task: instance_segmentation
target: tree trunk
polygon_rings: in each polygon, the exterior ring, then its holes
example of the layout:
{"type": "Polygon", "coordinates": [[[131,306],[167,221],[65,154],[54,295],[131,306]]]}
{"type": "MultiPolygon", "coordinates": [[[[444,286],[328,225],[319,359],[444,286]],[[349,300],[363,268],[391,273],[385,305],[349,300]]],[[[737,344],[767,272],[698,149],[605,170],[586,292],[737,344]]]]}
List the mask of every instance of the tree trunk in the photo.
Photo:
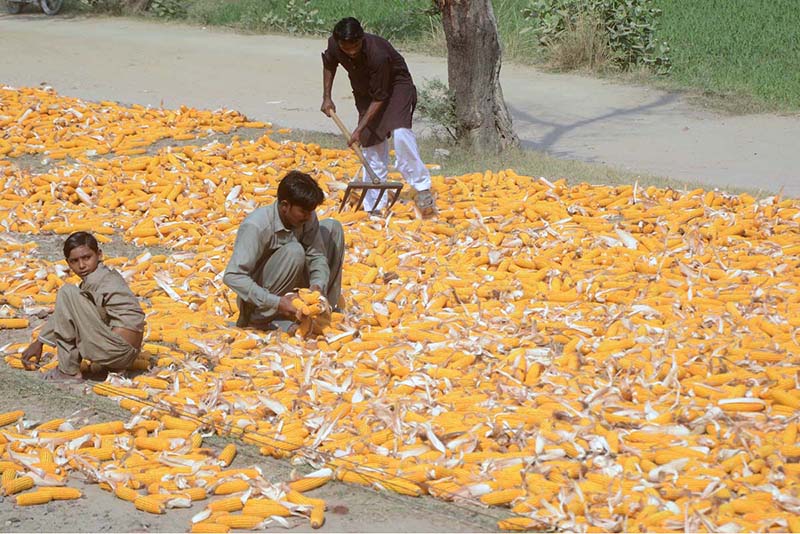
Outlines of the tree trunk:
{"type": "Polygon", "coordinates": [[[512,121],[504,100],[499,78],[501,63],[501,49],[491,0],[438,0],[446,38],[448,54],[448,86],[454,92],[457,123],[457,135],[460,141],[475,149],[498,152],[506,148],[519,145],[519,141],[512,127],[512,121]]]}

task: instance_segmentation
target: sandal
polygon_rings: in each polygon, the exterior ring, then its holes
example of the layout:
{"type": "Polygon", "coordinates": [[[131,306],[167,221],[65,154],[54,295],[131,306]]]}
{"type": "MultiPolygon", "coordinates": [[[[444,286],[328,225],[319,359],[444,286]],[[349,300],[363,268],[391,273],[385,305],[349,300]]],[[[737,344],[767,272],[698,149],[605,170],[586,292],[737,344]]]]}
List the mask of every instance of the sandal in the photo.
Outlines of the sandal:
{"type": "Polygon", "coordinates": [[[435,212],[435,201],[432,193],[430,189],[417,191],[414,201],[422,216],[427,217],[433,215],[435,212]]]}

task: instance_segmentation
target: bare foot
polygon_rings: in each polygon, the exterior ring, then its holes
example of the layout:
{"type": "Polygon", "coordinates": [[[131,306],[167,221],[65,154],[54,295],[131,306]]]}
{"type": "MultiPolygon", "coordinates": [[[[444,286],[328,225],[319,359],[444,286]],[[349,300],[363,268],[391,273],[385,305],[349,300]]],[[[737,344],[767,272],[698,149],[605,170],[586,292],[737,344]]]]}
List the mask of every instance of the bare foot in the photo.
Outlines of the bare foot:
{"type": "Polygon", "coordinates": [[[43,379],[49,381],[63,381],[67,382],[70,381],[74,382],[83,380],[80,374],[78,375],[71,375],[61,372],[57,367],[50,370],[44,374],[43,379]]]}

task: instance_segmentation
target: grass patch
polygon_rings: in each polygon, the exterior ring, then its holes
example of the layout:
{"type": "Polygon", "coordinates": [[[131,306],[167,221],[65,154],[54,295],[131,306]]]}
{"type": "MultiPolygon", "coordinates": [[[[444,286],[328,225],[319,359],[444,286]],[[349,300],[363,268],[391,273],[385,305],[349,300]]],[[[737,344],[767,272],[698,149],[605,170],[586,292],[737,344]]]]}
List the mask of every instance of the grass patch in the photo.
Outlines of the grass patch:
{"type": "MultiPolygon", "coordinates": [[[[683,181],[648,174],[634,173],[603,165],[556,158],[540,152],[523,149],[510,149],[501,155],[481,154],[453,146],[447,141],[432,137],[418,137],[421,156],[427,164],[439,164],[442,168],[431,173],[447,176],[456,176],[489,170],[493,172],[512,168],[517,174],[538,177],[543,177],[551,181],[564,178],[570,186],[583,182],[599,185],[614,185],[639,183],[642,187],[653,186],[678,190],[713,189],[713,187],[699,181],[683,181]],[[450,155],[442,156],[436,149],[446,149],[450,155]]],[[[283,135],[275,133],[270,136],[277,141],[290,140],[305,143],[314,143],[326,148],[344,148],[344,142],[339,135],[314,131],[292,129],[289,133],[283,135]]],[[[754,189],[746,189],[730,187],[725,191],[734,194],[746,192],[756,195],[760,194],[754,189]]]]}
{"type": "Polygon", "coordinates": [[[779,111],[800,109],[800,11],[797,0],[707,0],[692,2],[681,0],[653,0],[663,12],[659,22],[658,37],[670,42],[673,67],[669,82],[676,85],[695,88],[708,95],[720,97],[735,97],[736,106],[743,106],[742,112],[760,108],[779,111]]]}
{"type": "Polygon", "coordinates": [[[356,14],[367,31],[378,34],[396,42],[403,43],[421,40],[431,32],[432,18],[429,12],[431,5],[430,0],[408,0],[400,2],[381,0],[341,0],[337,1],[313,0],[307,2],[303,0],[196,0],[188,4],[187,15],[189,19],[203,24],[227,26],[256,31],[285,31],[304,34],[328,34],[339,19],[356,14]]]}
{"type": "Polygon", "coordinates": [[[551,64],[555,68],[569,71],[584,68],[594,71],[602,71],[608,61],[610,52],[607,38],[603,32],[600,21],[586,16],[580,16],[575,23],[568,23],[568,30],[563,37],[556,41],[551,49],[551,64]]]}

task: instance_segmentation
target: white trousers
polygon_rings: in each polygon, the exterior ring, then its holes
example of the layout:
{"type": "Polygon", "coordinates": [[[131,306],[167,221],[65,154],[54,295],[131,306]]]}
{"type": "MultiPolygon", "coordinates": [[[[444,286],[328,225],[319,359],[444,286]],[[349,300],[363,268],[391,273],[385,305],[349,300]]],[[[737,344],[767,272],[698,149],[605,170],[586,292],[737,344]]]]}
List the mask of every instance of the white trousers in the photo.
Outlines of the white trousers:
{"type": "MultiPolygon", "coordinates": [[[[411,129],[399,128],[392,131],[396,159],[395,166],[408,184],[418,191],[426,190],[431,188],[431,176],[420,156],[415,136],[411,129]]],[[[388,139],[376,145],[363,148],[364,155],[369,165],[382,182],[386,182],[389,169],[389,143],[388,139]]],[[[388,201],[386,192],[381,200],[380,205],[375,204],[380,191],[374,190],[369,190],[364,201],[364,209],[370,211],[384,208],[388,201]]],[[[369,177],[362,168],[362,180],[369,181],[369,177]]]]}

